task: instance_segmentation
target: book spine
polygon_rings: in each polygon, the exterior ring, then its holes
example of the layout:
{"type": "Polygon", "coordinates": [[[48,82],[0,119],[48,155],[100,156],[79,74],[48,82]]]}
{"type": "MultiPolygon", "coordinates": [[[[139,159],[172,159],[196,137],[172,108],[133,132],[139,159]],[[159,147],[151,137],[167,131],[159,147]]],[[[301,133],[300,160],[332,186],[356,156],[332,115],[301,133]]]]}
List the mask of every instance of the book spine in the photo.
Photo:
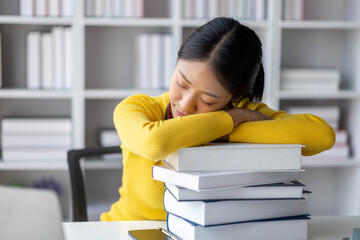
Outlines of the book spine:
{"type": "Polygon", "coordinates": [[[20,14],[18,15],[25,16],[34,16],[35,10],[35,0],[20,0],[19,5],[20,3],[20,14]]]}
{"type": "Polygon", "coordinates": [[[29,32],[27,36],[27,88],[34,89],[38,89],[40,86],[40,76],[41,52],[40,47],[41,43],[40,36],[40,32],[29,32]]]}
{"type": "Polygon", "coordinates": [[[208,15],[210,19],[215,18],[219,16],[219,0],[209,0],[208,3],[208,15]]]}
{"type": "Polygon", "coordinates": [[[72,32],[72,28],[65,28],[64,31],[64,87],[67,89],[71,89],[73,84],[73,51],[72,32]]]}
{"type": "Polygon", "coordinates": [[[50,89],[54,87],[54,83],[53,81],[54,77],[53,72],[53,48],[52,43],[53,45],[52,34],[50,33],[42,33],[42,76],[41,87],[45,89],[50,89]]]}
{"type": "Polygon", "coordinates": [[[38,16],[45,16],[46,2],[46,0],[35,0],[35,14],[33,15],[38,16]]]}
{"type": "Polygon", "coordinates": [[[64,50],[64,28],[62,27],[54,27],[52,31],[53,36],[54,58],[54,85],[56,89],[60,89],[64,87],[64,55],[65,57],[64,50]]]}
{"type": "Polygon", "coordinates": [[[95,16],[95,0],[86,0],[86,16],[91,17],[95,16]]]}
{"type": "Polygon", "coordinates": [[[2,36],[0,31],[0,88],[2,88],[2,36]]]}

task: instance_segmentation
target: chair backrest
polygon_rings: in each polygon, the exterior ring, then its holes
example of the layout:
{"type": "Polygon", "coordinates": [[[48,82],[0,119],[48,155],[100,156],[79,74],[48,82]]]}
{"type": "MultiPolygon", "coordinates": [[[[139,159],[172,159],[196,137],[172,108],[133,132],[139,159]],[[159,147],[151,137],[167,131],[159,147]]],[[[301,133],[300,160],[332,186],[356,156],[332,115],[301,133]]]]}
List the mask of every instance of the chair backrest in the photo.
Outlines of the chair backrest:
{"type": "Polygon", "coordinates": [[[62,226],[62,218],[59,200],[55,192],[48,190],[18,187],[0,186],[0,239],[22,240],[23,239],[46,240],[50,239],[55,240],[63,240],[64,236],[62,226]]]}
{"type": "Polygon", "coordinates": [[[80,161],[86,157],[101,156],[107,154],[121,153],[121,149],[118,145],[113,147],[95,147],[80,149],[69,150],[67,158],[69,170],[71,184],[72,214],[73,221],[88,221],[87,206],[87,201],[85,192],[85,188],[83,172],[80,165],[80,161]]]}

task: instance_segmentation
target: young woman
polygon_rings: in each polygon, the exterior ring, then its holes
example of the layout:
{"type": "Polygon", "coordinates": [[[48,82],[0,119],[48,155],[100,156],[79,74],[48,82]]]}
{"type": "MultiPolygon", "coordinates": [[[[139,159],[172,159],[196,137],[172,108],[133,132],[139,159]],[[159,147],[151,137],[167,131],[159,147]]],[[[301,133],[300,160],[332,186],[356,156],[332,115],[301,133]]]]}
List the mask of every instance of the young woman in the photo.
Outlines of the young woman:
{"type": "Polygon", "coordinates": [[[141,94],[128,97],[117,106],[114,112],[114,124],[122,141],[123,161],[123,181],[120,190],[120,199],[112,205],[109,211],[101,215],[101,221],[124,220],[166,220],[166,215],[163,206],[164,183],[152,179],[151,173],[152,166],[162,165],[161,160],[172,152],[181,148],[204,144],[214,141],[265,143],[295,143],[305,145],[301,153],[307,156],[319,153],[332,147],[334,143],[334,131],[325,121],[316,116],[308,114],[291,115],[285,112],[272,110],[263,103],[258,103],[262,97],[264,85],[264,72],[262,64],[262,44],[254,31],[230,18],[215,18],[196,30],[182,45],[178,53],[178,60],[171,79],[169,92],[155,98],[141,94]]]}

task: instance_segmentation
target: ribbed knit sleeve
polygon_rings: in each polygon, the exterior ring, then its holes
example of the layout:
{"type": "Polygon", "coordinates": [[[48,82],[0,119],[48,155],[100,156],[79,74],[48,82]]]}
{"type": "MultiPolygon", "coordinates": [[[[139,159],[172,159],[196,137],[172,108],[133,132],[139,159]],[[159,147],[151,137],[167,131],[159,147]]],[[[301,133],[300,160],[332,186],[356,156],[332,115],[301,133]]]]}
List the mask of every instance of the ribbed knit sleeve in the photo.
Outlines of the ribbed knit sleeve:
{"type": "Polygon", "coordinates": [[[269,108],[263,103],[258,104],[245,100],[240,103],[239,107],[243,107],[249,109],[259,111],[273,118],[273,120],[246,122],[236,127],[230,135],[230,141],[233,142],[269,143],[292,143],[301,144],[305,146],[301,152],[305,156],[314,155],[330,148],[334,145],[335,139],[335,134],[333,128],[329,125],[321,118],[310,114],[291,114],[281,111],[275,111],[269,108]]]}
{"type": "Polygon", "coordinates": [[[163,159],[172,152],[181,148],[205,144],[230,133],[233,128],[233,122],[229,114],[224,111],[220,111],[174,118],[165,121],[164,114],[159,104],[152,98],[145,95],[140,94],[129,97],[121,102],[116,108],[114,112],[114,124],[124,147],[133,153],[150,160],[154,161],[158,161],[163,159]]]}

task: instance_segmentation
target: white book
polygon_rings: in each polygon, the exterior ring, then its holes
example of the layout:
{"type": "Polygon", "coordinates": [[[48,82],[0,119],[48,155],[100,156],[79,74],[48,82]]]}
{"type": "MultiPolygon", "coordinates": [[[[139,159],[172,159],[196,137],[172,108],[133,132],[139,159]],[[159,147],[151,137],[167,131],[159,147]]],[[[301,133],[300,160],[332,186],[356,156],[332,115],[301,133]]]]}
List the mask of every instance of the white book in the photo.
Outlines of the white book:
{"type": "Polygon", "coordinates": [[[211,19],[215,18],[219,16],[219,1],[221,0],[208,0],[208,17],[211,19]]]}
{"type": "Polygon", "coordinates": [[[144,0],[135,0],[135,15],[133,16],[140,18],[144,17],[144,0]]]}
{"type": "Polygon", "coordinates": [[[111,4],[111,0],[103,0],[104,8],[104,16],[107,17],[111,17],[112,15],[112,11],[111,6],[112,8],[111,4]]]}
{"type": "Polygon", "coordinates": [[[327,68],[283,68],[281,71],[281,79],[287,81],[297,81],[300,83],[299,84],[306,80],[315,81],[318,83],[328,84],[334,81],[339,81],[341,77],[339,69],[327,68]]]}
{"type": "Polygon", "coordinates": [[[294,1],[293,6],[294,4],[294,17],[293,15],[294,20],[303,20],[304,18],[304,0],[292,0],[294,1]]]}
{"type": "Polygon", "coordinates": [[[170,183],[165,183],[166,188],[178,201],[201,200],[224,200],[247,199],[270,199],[293,198],[303,198],[304,185],[296,181],[290,182],[283,182],[271,184],[258,185],[252,186],[231,188],[217,189],[205,191],[196,191],[181,187],[175,185],[170,183]]]}
{"type": "Polygon", "coordinates": [[[203,19],[207,18],[207,0],[196,0],[195,5],[195,18],[199,19],[203,19]]]}
{"type": "Polygon", "coordinates": [[[247,170],[258,170],[281,169],[301,169],[301,151],[302,145],[298,144],[264,144],[242,143],[213,143],[195,147],[183,148],[170,154],[164,161],[177,171],[206,171],[247,170]]]}
{"type": "Polygon", "coordinates": [[[179,216],[187,220],[202,226],[207,226],[232,223],[247,221],[269,219],[293,216],[299,216],[308,214],[307,203],[306,199],[303,198],[299,199],[265,199],[243,200],[231,200],[209,201],[178,201],[172,196],[170,192],[165,190],[164,197],[164,208],[166,212],[179,216]]]}
{"type": "Polygon", "coordinates": [[[167,220],[168,231],[182,239],[191,240],[217,240],[221,239],[252,240],[307,240],[307,222],[310,218],[306,217],[279,219],[271,221],[258,221],[229,224],[205,227],[189,222],[182,218],[169,214],[167,220]]]}
{"type": "Polygon", "coordinates": [[[335,129],[336,139],[336,143],[347,143],[348,141],[348,132],[344,129],[337,129],[336,131],[335,129]]]}
{"type": "Polygon", "coordinates": [[[255,0],[255,9],[254,16],[255,20],[264,20],[265,18],[265,0],[255,0]]]}
{"type": "Polygon", "coordinates": [[[183,16],[186,20],[187,19],[191,18],[191,4],[192,0],[183,0],[183,16]]]}
{"type": "Polygon", "coordinates": [[[2,133],[19,132],[26,133],[24,132],[31,133],[36,132],[40,133],[41,132],[45,133],[49,132],[58,133],[68,132],[72,131],[71,128],[71,119],[67,118],[3,118],[1,122],[2,133]]]}
{"type": "Polygon", "coordinates": [[[40,88],[41,74],[41,33],[39,32],[29,32],[27,35],[27,58],[26,56],[27,62],[27,88],[32,89],[36,89],[40,88]]]}
{"type": "MultiPolygon", "coordinates": [[[[245,19],[249,18],[247,16],[247,8],[248,0],[243,0],[239,0],[238,5],[237,15],[239,19],[245,19]]],[[[250,1],[252,0],[249,0],[250,1]]]]}
{"type": "Polygon", "coordinates": [[[73,13],[74,3],[76,3],[72,0],[62,0],[61,15],[61,16],[68,17],[73,16],[73,13]]]}
{"type": "Polygon", "coordinates": [[[20,15],[23,16],[34,16],[35,10],[35,4],[34,0],[20,0],[19,3],[20,15]]]}
{"type": "Polygon", "coordinates": [[[64,57],[65,59],[64,46],[64,28],[62,27],[54,27],[52,30],[53,43],[54,61],[54,86],[56,89],[60,89],[64,87],[64,71],[65,67],[64,66],[65,62],[64,57]]]}
{"type": "Polygon", "coordinates": [[[38,16],[45,16],[46,14],[46,12],[47,0],[35,0],[35,14],[33,15],[38,16]]]}
{"type": "Polygon", "coordinates": [[[288,113],[293,114],[312,114],[322,118],[323,119],[328,122],[338,122],[340,119],[340,107],[335,105],[319,105],[317,106],[291,106],[287,108],[288,113]]]}
{"type": "Polygon", "coordinates": [[[172,53],[173,53],[172,49],[172,35],[170,34],[164,34],[163,37],[164,46],[163,48],[164,52],[163,70],[164,70],[163,77],[163,82],[162,87],[166,89],[168,89],[170,86],[170,82],[171,78],[175,65],[175,58],[172,53]]]}
{"type": "Polygon", "coordinates": [[[49,147],[55,147],[70,148],[72,144],[70,133],[66,135],[59,135],[55,134],[51,135],[44,135],[42,134],[36,135],[36,133],[32,135],[24,134],[25,135],[16,134],[12,134],[14,135],[6,134],[1,136],[2,149],[6,149],[24,147],[22,148],[40,147],[44,148],[49,147]]]}
{"type": "Polygon", "coordinates": [[[67,27],[69,28],[64,28],[64,77],[64,86],[62,86],[66,89],[71,89],[73,85],[73,63],[74,65],[73,58],[73,46],[72,35],[73,31],[72,28],[67,27]]]}
{"type": "Polygon", "coordinates": [[[31,148],[33,149],[25,148],[16,148],[14,149],[3,149],[2,151],[2,155],[3,161],[8,162],[12,162],[33,161],[66,161],[67,157],[67,152],[70,148],[55,148],[37,149],[31,148]]]}
{"type": "Polygon", "coordinates": [[[285,170],[263,171],[211,171],[203,172],[205,171],[197,172],[178,172],[165,165],[160,166],[154,166],[152,169],[152,178],[156,180],[169,183],[196,191],[230,188],[234,188],[244,186],[248,186],[281,182],[292,181],[298,180],[301,170],[285,170]]]}
{"type": "Polygon", "coordinates": [[[114,0],[114,17],[122,17],[123,15],[123,10],[124,12],[123,6],[123,2],[124,4],[123,0],[114,0]]]}
{"type": "Polygon", "coordinates": [[[318,92],[335,92],[339,91],[339,84],[338,82],[332,83],[329,82],[328,84],[321,83],[319,84],[315,82],[311,82],[311,80],[307,80],[309,81],[298,82],[294,83],[290,82],[291,83],[282,81],[281,84],[281,89],[283,90],[297,92],[306,92],[306,91],[315,93],[318,92]]]}
{"type": "Polygon", "coordinates": [[[150,60],[151,68],[151,89],[160,89],[162,84],[162,75],[161,68],[162,70],[161,64],[163,59],[161,59],[162,57],[162,52],[163,48],[162,43],[162,38],[161,34],[151,34],[151,62],[150,60]]]}
{"type": "Polygon", "coordinates": [[[98,17],[103,17],[105,14],[105,9],[104,0],[95,0],[95,16],[98,17]]]}
{"type": "Polygon", "coordinates": [[[135,8],[135,4],[134,0],[122,0],[124,1],[124,5],[123,5],[124,7],[123,16],[128,18],[133,17],[134,9],[135,8]]]}
{"type": "Polygon", "coordinates": [[[137,82],[138,88],[143,89],[149,89],[151,85],[151,35],[149,34],[140,34],[137,39],[137,55],[136,53],[137,59],[137,82]]]}
{"type": "Polygon", "coordinates": [[[116,130],[101,130],[99,134],[99,142],[100,146],[120,146],[121,144],[121,142],[118,135],[116,130]]]}
{"type": "Polygon", "coordinates": [[[283,0],[283,19],[286,20],[294,20],[294,0],[283,0]]]}
{"type": "Polygon", "coordinates": [[[42,69],[41,88],[47,89],[51,89],[54,88],[54,72],[53,68],[54,63],[53,59],[54,57],[53,50],[53,43],[52,34],[50,33],[42,33],[41,35],[42,55],[42,69]]]}
{"type": "Polygon", "coordinates": [[[95,16],[95,1],[97,0],[86,0],[86,16],[92,17],[95,16]]]}
{"type": "Polygon", "coordinates": [[[255,3],[256,5],[256,0],[248,0],[247,3],[247,19],[254,20],[255,18],[255,10],[256,6],[255,3]]]}
{"type": "Polygon", "coordinates": [[[220,15],[222,16],[229,17],[231,15],[230,6],[230,1],[232,0],[220,0],[220,15]]]}
{"type": "Polygon", "coordinates": [[[61,1],[59,0],[49,0],[49,16],[60,16],[61,12],[61,1]]]}

